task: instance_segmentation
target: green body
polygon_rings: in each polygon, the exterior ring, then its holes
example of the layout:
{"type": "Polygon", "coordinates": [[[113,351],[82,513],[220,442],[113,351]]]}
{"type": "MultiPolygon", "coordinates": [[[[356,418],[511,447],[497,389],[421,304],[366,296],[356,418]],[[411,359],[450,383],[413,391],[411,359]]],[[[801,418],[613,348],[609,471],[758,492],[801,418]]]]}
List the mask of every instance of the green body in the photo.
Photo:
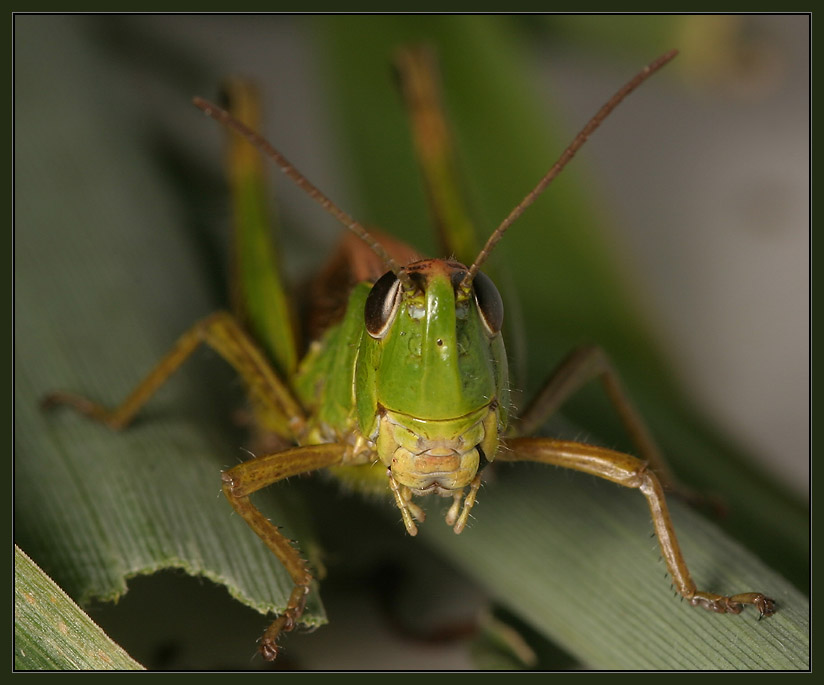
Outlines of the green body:
{"type": "MultiPolygon", "coordinates": [[[[307,424],[299,431],[284,431],[281,417],[257,412],[262,428],[295,438],[299,444],[343,443],[349,446],[342,465],[329,469],[355,489],[384,492],[405,488],[404,496],[434,493],[459,497],[485,463],[494,459],[508,420],[509,406],[507,360],[499,325],[492,331],[479,311],[474,283],[462,283],[467,267],[451,260],[428,260],[399,264],[403,273],[392,320],[381,336],[375,337],[366,330],[363,314],[372,284],[364,281],[353,287],[343,318],[310,343],[305,357],[295,366],[298,344],[293,315],[286,304],[276,253],[264,221],[263,171],[257,150],[238,138],[231,138],[229,171],[235,207],[234,274],[235,312],[252,332],[302,406],[307,424]]],[[[444,215],[443,205],[462,207],[455,180],[450,139],[442,137],[422,164],[425,178],[442,190],[431,198],[435,215],[444,215]]],[[[254,127],[258,126],[257,98],[243,83],[230,83],[234,114],[254,127]]],[[[448,221],[438,221],[445,250],[469,260],[478,248],[448,221]]],[[[408,51],[403,68],[409,73],[424,67],[427,82],[432,82],[424,54],[408,51]]]]}
{"type": "MultiPolygon", "coordinates": [[[[348,445],[342,464],[329,469],[354,489],[397,494],[430,494],[461,496],[485,462],[493,460],[508,419],[509,404],[506,356],[499,328],[493,332],[482,320],[472,283],[460,283],[468,268],[456,261],[426,260],[400,265],[404,272],[390,324],[379,338],[372,335],[365,328],[364,311],[373,284],[362,281],[352,289],[343,318],[310,343],[305,357],[294,367],[298,344],[293,315],[286,303],[276,254],[264,220],[264,175],[257,150],[234,136],[229,151],[229,176],[235,207],[234,274],[235,313],[253,334],[299,402],[307,420],[300,430],[287,429],[279,412],[256,411],[260,426],[304,445],[334,443],[348,445]]],[[[259,121],[256,98],[245,83],[229,83],[234,114],[254,127],[259,121]]],[[[451,240],[448,222],[442,227],[446,246],[452,246],[457,254],[475,247],[451,240]]]]}
{"type": "Polygon", "coordinates": [[[474,477],[480,465],[479,444],[488,462],[494,459],[499,437],[506,425],[509,407],[505,350],[501,335],[486,332],[473,297],[457,294],[449,274],[456,266],[441,260],[422,262],[428,274],[425,290],[401,293],[395,316],[385,335],[377,340],[364,327],[364,309],[372,284],[364,281],[353,288],[343,320],[329,329],[320,341],[314,342],[300,366],[293,386],[310,417],[305,443],[343,442],[353,446],[345,465],[331,470],[355,488],[387,492],[386,468],[390,468],[399,482],[419,494],[434,492],[446,495],[462,490],[474,477]]]}

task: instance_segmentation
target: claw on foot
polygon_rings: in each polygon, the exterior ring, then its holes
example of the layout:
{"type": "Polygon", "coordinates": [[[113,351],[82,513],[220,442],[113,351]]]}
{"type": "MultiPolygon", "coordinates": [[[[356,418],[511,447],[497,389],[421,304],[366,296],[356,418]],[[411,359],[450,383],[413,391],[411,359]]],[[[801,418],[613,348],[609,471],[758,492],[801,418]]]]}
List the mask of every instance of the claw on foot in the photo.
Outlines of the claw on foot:
{"type": "Polygon", "coordinates": [[[262,656],[266,661],[273,661],[277,658],[278,654],[278,648],[275,643],[264,640],[261,644],[259,649],[262,656]]]}
{"type": "Polygon", "coordinates": [[[295,622],[287,613],[278,617],[266,630],[261,638],[259,650],[261,654],[266,661],[274,661],[280,652],[276,641],[282,632],[287,632],[293,629],[295,622]]]}
{"type": "Polygon", "coordinates": [[[708,610],[718,613],[740,614],[746,604],[753,605],[759,612],[759,619],[771,616],[775,613],[775,601],[760,593],[741,593],[729,597],[707,593],[698,592],[688,600],[692,606],[700,606],[708,610]]]}
{"type": "Polygon", "coordinates": [[[776,612],[775,604],[776,606],[776,601],[759,593],[752,603],[758,609],[760,614],[759,618],[772,616],[776,612]]]}

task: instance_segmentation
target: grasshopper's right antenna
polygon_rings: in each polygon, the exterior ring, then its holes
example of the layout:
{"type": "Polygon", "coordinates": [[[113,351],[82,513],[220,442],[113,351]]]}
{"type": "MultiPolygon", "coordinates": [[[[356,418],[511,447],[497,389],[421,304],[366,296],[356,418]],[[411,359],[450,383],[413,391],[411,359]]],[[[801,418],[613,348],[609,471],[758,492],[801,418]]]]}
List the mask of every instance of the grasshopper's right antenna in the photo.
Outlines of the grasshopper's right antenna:
{"type": "Polygon", "coordinates": [[[650,76],[669,62],[678,54],[678,50],[672,50],[653,61],[627,83],[592,117],[533,190],[517,205],[491,235],[460,284],[461,289],[468,290],[481,265],[485,262],[494,247],[509,227],[537,198],[563,169],[589,137],[621,102],[628,95],[650,76]]]}
{"type": "Polygon", "coordinates": [[[200,97],[193,97],[193,103],[207,115],[236,132],[272,159],[275,163],[290,179],[328,212],[369,246],[376,253],[407,288],[413,288],[414,285],[408,275],[388,253],[361,224],[341,209],[304,176],[276,149],[264,138],[227,112],[216,105],[200,97]]]}

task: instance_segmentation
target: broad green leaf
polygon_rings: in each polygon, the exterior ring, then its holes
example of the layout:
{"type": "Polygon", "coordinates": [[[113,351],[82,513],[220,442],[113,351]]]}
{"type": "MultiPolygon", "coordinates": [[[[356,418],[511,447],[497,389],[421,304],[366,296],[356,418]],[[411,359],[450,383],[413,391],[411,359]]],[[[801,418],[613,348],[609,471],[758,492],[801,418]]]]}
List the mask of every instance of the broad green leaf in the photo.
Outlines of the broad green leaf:
{"type": "Polygon", "coordinates": [[[555,469],[547,473],[535,465],[504,465],[496,471],[496,477],[482,490],[471,529],[457,537],[435,517],[422,531],[423,537],[491,591],[501,604],[508,607],[592,669],[760,670],[809,668],[809,601],[789,583],[707,520],[676,501],[671,502],[676,529],[693,578],[701,589],[730,593],[761,588],[777,601],[779,610],[772,618],[758,620],[758,611],[746,610],[740,615],[717,615],[682,603],[672,590],[642,495],[592,478],[555,469]]]}
{"type": "Polygon", "coordinates": [[[15,670],[135,670],[143,668],[117,645],[47,576],[15,545],[15,670]]]}
{"type": "MultiPolygon", "coordinates": [[[[232,595],[264,613],[284,606],[292,585],[287,572],[233,512],[221,494],[220,471],[249,457],[231,414],[244,406],[237,382],[215,355],[201,352],[163,389],[134,426],[119,436],[68,411],[41,412],[38,401],[53,389],[70,389],[109,404],[118,403],[188,326],[225,303],[210,283],[210,264],[202,258],[211,238],[208,228],[189,217],[157,155],[168,159],[181,152],[172,140],[159,151],[152,137],[162,134],[160,122],[137,113],[128,87],[117,87],[119,69],[101,56],[102,45],[94,40],[95,23],[29,16],[18,22],[17,62],[21,84],[15,104],[17,117],[15,283],[15,487],[16,541],[75,599],[83,604],[92,598],[115,599],[125,592],[127,577],[175,567],[226,585],[232,595]],[[60,50],[60,67],[45,56],[60,50]],[[58,104],[62,114],[55,119],[51,113],[58,104]]],[[[312,554],[312,536],[288,483],[277,503],[264,495],[264,509],[312,554]]],[[[324,622],[317,598],[303,617],[309,626],[324,622]]],[[[182,96],[177,102],[187,118],[201,120],[182,96]]],[[[228,233],[228,209],[220,206],[220,224],[228,233]]],[[[209,128],[217,143],[222,132],[209,128]]],[[[214,181],[221,184],[218,166],[214,181]]]]}

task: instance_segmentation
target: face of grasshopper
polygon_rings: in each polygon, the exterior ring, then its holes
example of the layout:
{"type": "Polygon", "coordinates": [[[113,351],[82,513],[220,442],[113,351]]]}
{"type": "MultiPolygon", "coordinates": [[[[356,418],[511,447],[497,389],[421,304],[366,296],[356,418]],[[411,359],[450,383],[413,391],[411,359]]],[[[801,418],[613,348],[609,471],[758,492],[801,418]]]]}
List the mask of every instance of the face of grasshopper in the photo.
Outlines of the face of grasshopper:
{"type": "Polygon", "coordinates": [[[451,495],[469,485],[484,462],[494,460],[500,433],[506,425],[509,406],[505,352],[501,334],[504,307],[492,280],[480,273],[468,284],[463,282],[469,269],[458,261],[422,260],[404,267],[399,277],[390,270],[373,285],[364,307],[365,331],[356,371],[356,391],[359,419],[366,435],[373,435],[380,460],[389,468],[396,482],[417,494],[451,495]]]}

